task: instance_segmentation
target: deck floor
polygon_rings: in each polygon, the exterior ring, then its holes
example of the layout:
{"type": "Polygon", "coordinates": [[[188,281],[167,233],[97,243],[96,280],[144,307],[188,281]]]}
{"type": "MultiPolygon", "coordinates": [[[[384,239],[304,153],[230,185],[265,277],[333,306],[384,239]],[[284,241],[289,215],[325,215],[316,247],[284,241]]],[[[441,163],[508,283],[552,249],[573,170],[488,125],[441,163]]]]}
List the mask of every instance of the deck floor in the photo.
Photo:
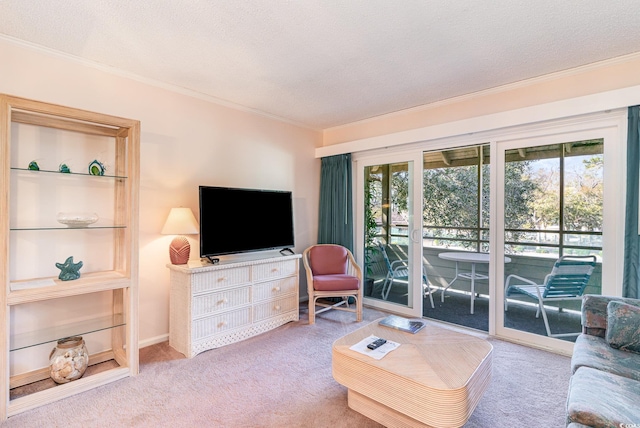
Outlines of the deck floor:
{"type": "MultiPolygon", "coordinates": [[[[434,319],[483,331],[488,331],[489,317],[489,298],[482,295],[476,298],[474,306],[474,314],[470,314],[470,294],[447,290],[445,294],[445,301],[441,302],[441,289],[432,289],[435,308],[431,308],[430,302],[427,297],[423,303],[423,317],[434,319]]],[[[542,316],[535,318],[536,306],[513,303],[505,314],[505,326],[510,328],[542,335],[547,335],[542,316]]],[[[547,313],[552,334],[581,332],[581,325],[580,314],[574,311],[560,311],[550,308],[547,313]]],[[[400,285],[394,285],[388,296],[388,301],[407,305],[407,288],[400,285]]],[[[381,298],[380,287],[376,286],[369,297],[381,298]]],[[[569,341],[575,341],[575,336],[560,338],[569,341]]]]}

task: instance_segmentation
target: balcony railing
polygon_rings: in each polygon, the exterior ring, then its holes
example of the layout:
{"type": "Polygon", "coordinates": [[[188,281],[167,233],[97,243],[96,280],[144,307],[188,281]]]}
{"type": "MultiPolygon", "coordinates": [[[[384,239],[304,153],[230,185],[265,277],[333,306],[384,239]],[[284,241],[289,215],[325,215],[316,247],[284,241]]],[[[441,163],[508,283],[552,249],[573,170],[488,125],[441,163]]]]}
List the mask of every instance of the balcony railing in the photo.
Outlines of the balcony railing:
{"type": "MultiPolygon", "coordinates": [[[[600,260],[602,256],[602,232],[598,231],[557,230],[505,229],[505,252],[510,255],[524,255],[544,257],[559,257],[563,255],[596,254],[600,260]]],[[[488,228],[468,227],[460,227],[456,228],[427,225],[423,227],[423,246],[438,248],[485,252],[489,251],[488,228]]],[[[406,245],[409,241],[408,225],[395,223],[391,225],[388,235],[384,235],[380,232],[384,230],[379,224],[376,238],[382,241],[387,241],[391,244],[406,245]]]]}
{"type": "MultiPolygon", "coordinates": [[[[515,233],[529,239],[505,241],[506,250],[512,262],[505,265],[505,275],[516,274],[542,283],[546,274],[551,271],[554,261],[561,255],[597,254],[599,261],[585,293],[601,294],[601,280],[602,232],[566,231],[549,230],[535,231],[518,229],[506,230],[506,234],[515,233]],[[539,236],[548,237],[553,234],[558,238],[552,242],[531,239],[539,231],[539,236]],[[579,242],[571,242],[568,238],[579,242]]],[[[447,231],[463,231],[468,236],[431,236],[423,234],[423,260],[430,283],[436,287],[445,287],[455,275],[455,263],[438,258],[439,252],[456,250],[467,251],[488,251],[488,228],[451,228],[427,226],[423,229],[437,229],[447,231]],[[475,238],[479,234],[480,238],[475,238]]],[[[409,241],[408,225],[403,224],[393,224],[387,235],[379,234],[376,238],[382,242],[387,240],[392,249],[389,253],[390,258],[406,258],[409,241]]],[[[385,271],[382,266],[369,266],[374,278],[385,271]]],[[[480,294],[488,294],[488,287],[486,281],[477,285],[480,294]]],[[[562,305],[579,311],[579,301],[562,305]]],[[[462,281],[453,285],[461,290],[467,290],[469,286],[462,281]]],[[[370,261],[373,264],[382,262],[374,258],[370,261]]],[[[483,269],[488,270],[488,264],[483,269]]]]}

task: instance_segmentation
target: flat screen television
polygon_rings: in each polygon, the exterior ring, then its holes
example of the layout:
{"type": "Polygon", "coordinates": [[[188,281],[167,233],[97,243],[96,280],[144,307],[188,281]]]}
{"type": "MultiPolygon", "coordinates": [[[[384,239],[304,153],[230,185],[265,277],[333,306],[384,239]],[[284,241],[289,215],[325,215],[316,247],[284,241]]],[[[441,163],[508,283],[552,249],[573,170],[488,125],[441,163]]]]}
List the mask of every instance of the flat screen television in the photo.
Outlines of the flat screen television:
{"type": "Polygon", "coordinates": [[[258,251],[291,249],[294,245],[294,235],[292,201],[292,192],[283,191],[205,186],[199,186],[200,228],[200,256],[213,262],[217,262],[216,256],[258,251]]]}

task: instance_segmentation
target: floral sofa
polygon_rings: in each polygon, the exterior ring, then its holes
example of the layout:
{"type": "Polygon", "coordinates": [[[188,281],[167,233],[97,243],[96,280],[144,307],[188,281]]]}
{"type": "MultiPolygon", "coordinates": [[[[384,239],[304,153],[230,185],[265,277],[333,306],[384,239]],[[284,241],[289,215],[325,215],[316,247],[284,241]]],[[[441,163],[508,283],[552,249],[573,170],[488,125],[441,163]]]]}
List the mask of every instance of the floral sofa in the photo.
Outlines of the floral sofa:
{"type": "Polygon", "coordinates": [[[571,362],[572,375],[567,401],[567,426],[571,428],[588,427],[640,427],[640,300],[607,296],[585,295],[582,304],[582,317],[583,333],[577,338],[571,362]]]}

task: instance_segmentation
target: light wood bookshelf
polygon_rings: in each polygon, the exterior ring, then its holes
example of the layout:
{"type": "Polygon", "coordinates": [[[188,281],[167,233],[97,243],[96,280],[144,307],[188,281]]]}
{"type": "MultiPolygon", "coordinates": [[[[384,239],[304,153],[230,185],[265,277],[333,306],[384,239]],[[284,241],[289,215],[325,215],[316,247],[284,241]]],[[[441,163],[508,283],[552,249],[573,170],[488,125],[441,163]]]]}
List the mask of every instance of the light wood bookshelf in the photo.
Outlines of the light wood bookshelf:
{"type": "MultiPolygon", "coordinates": [[[[4,321],[0,329],[3,356],[0,360],[0,421],[19,413],[138,373],[138,241],[139,153],[140,125],[139,121],[0,94],[0,247],[1,279],[5,289],[1,294],[0,315],[4,321]],[[11,389],[47,379],[50,375],[46,366],[17,373],[13,366],[15,352],[40,353],[43,346],[55,347],[57,340],[74,335],[90,336],[98,333],[107,335],[110,349],[90,350],[90,365],[113,361],[113,367],[68,383],[11,398],[11,389]],[[49,305],[60,313],[73,313],[73,308],[65,307],[78,297],[90,300],[100,298],[106,301],[109,314],[80,319],[57,317],[55,323],[25,332],[16,327],[13,311],[29,312],[28,305],[36,304],[46,309],[49,305]],[[62,194],[66,205],[90,206],[93,193],[100,195],[105,193],[109,196],[98,201],[106,215],[95,225],[76,227],[55,223],[55,213],[59,208],[56,198],[62,194]],[[77,239],[80,256],[90,260],[82,268],[79,280],[62,281],[52,274],[40,275],[51,264],[48,259],[57,256],[56,247],[73,248],[77,239]],[[76,150],[78,157],[70,175],[59,172],[55,165],[66,160],[49,157],[39,171],[30,170],[23,158],[41,149],[46,153],[63,154],[76,150]],[[94,147],[106,147],[109,164],[104,176],[93,176],[88,171],[94,147]],[[34,189],[40,189],[42,204],[25,204],[24,200],[34,189]],[[45,255],[44,260],[25,258],[32,248],[45,255]],[[102,245],[108,249],[103,254],[90,248],[102,245]],[[107,269],[93,267],[102,264],[108,265],[107,269]],[[80,194],[74,202],[73,193],[80,194]]],[[[39,318],[41,313],[29,317],[39,318]]]]}

